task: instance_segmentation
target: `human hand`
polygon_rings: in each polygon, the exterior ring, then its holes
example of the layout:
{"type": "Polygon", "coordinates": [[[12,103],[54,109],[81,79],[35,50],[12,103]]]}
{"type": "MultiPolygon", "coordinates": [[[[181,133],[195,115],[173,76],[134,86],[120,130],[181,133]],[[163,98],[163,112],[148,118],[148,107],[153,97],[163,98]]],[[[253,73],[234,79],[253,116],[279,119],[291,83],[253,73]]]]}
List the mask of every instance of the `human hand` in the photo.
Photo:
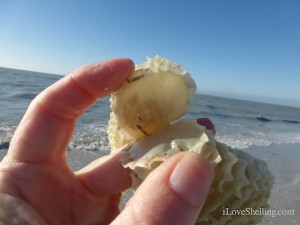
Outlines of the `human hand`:
{"type": "Polygon", "coordinates": [[[187,152],[178,154],[172,157],[152,172],[138,189],[123,211],[119,214],[118,206],[122,191],[130,187],[131,183],[130,172],[119,163],[119,153],[100,158],[74,174],[68,166],[66,158],[66,150],[75,127],[76,121],[99,97],[103,97],[117,90],[135,68],[131,60],[125,59],[115,59],[82,67],[46,89],[33,100],[13,136],[7,156],[0,162],[0,224],[18,224],[49,225],[70,224],[74,225],[105,224],[112,222],[112,224],[194,224],[207,195],[213,176],[213,170],[207,161],[196,154],[187,152]]]}

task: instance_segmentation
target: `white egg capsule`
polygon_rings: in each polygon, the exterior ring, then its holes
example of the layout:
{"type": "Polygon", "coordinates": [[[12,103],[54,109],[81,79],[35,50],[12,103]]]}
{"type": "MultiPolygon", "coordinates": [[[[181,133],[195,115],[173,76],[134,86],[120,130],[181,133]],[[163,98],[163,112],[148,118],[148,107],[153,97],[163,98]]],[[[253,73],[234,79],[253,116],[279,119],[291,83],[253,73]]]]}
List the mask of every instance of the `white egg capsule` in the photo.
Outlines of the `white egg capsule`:
{"type": "Polygon", "coordinates": [[[263,215],[224,215],[224,209],[234,210],[244,212],[249,209],[256,210],[269,208],[267,203],[274,180],[273,176],[268,169],[265,161],[253,157],[242,151],[233,149],[223,144],[217,142],[214,138],[213,132],[197,124],[196,120],[190,119],[184,119],[174,122],[185,114],[192,103],[196,87],[194,82],[188,73],[179,65],[157,56],[153,59],[148,59],[146,63],[140,66],[136,66],[136,70],[120,90],[111,95],[111,114],[108,131],[109,142],[112,149],[124,150],[121,158],[123,166],[132,170],[133,189],[136,189],[149,173],[174,154],[181,151],[193,151],[208,159],[214,167],[215,176],[206,201],[196,223],[200,225],[223,225],[258,224],[263,215]]]}

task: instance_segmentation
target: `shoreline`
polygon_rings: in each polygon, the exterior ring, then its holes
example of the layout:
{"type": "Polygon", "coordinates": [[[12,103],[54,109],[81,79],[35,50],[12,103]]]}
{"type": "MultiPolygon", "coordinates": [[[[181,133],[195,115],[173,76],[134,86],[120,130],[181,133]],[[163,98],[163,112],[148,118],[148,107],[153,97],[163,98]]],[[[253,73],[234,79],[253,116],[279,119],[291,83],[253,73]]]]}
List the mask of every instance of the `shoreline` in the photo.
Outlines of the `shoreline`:
{"type": "MultiPolygon", "coordinates": [[[[272,144],[274,145],[259,147],[261,146],[255,146],[241,150],[250,154],[255,157],[262,159],[268,163],[268,167],[275,177],[274,184],[269,201],[270,209],[278,212],[284,210],[294,210],[294,215],[265,215],[259,225],[264,225],[271,224],[273,225],[290,224],[300,225],[300,144],[272,144]]],[[[67,152],[67,156],[69,164],[73,171],[77,171],[96,159],[110,153],[106,151],[94,151],[72,150],[67,152]]],[[[8,150],[0,150],[0,161],[6,154],[8,150]]]]}

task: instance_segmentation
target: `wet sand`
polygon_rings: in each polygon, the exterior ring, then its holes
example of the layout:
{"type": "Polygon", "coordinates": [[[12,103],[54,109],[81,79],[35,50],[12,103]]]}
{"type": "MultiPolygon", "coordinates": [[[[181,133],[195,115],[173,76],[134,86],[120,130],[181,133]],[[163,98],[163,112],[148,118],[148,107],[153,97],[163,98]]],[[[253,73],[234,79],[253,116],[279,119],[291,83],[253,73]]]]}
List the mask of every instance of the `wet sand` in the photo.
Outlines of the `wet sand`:
{"type": "Polygon", "coordinates": [[[269,201],[270,209],[276,212],[284,213],[285,212],[280,210],[294,210],[294,216],[283,215],[271,216],[265,216],[260,224],[261,225],[265,225],[269,224],[276,225],[287,225],[289,224],[300,225],[300,145],[296,144],[284,144],[280,145],[274,145],[266,147],[254,147],[247,150],[248,153],[258,158],[260,158],[266,161],[270,170],[273,174],[275,178],[275,182],[273,187],[269,201]]]}

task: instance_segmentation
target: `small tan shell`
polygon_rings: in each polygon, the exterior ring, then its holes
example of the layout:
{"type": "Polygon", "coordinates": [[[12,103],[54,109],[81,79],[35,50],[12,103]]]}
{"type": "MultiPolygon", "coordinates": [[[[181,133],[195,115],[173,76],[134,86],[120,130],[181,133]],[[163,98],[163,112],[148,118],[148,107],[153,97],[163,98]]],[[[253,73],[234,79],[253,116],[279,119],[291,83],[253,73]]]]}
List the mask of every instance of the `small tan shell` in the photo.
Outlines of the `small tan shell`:
{"type": "Polygon", "coordinates": [[[109,143],[113,150],[146,135],[155,133],[159,130],[170,124],[170,122],[183,116],[192,103],[196,88],[195,83],[187,71],[183,69],[180,65],[173,63],[166,59],[157,56],[152,59],[148,58],[146,63],[136,67],[136,70],[123,86],[116,93],[112,94],[110,99],[111,105],[111,111],[108,132],[109,143]]]}
{"type": "Polygon", "coordinates": [[[262,215],[237,215],[233,216],[227,215],[223,215],[226,210],[256,210],[269,208],[267,203],[273,183],[273,175],[267,170],[267,165],[264,161],[257,159],[242,151],[232,149],[226,145],[216,142],[211,132],[196,123],[196,121],[189,119],[184,119],[174,124],[169,126],[153,135],[147,136],[137,141],[123,151],[122,162],[125,167],[129,167],[132,171],[133,186],[134,190],[146,177],[151,171],[172,155],[180,151],[193,151],[207,158],[215,167],[215,177],[207,199],[202,211],[197,220],[197,224],[206,225],[217,225],[230,224],[234,225],[245,224],[257,224],[261,219],[262,215]]]}

